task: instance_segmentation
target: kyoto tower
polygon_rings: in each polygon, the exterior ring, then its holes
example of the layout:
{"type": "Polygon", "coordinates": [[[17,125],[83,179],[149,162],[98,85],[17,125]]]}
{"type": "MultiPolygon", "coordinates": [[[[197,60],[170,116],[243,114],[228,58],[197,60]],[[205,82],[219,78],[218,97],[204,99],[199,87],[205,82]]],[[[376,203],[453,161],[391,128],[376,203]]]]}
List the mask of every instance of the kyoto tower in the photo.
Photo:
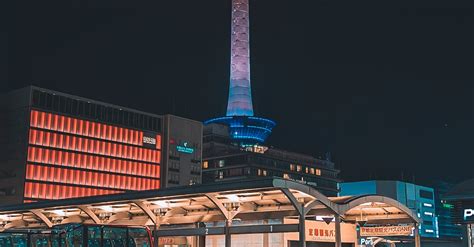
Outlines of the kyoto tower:
{"type": "Polygon", "coordinates": [[[252,101],[250,74],[249,14],[249,0],[232,0],[231,44],[231,62],[229,91],[227,108],[227,112],[225,117],[210,119],[204,124],[217,123],[228,125],[232,140],[242,146],[254,145],[264,143],[266,139],[270,134],[276,123],[269,119],[254,116],[252,101]]]}

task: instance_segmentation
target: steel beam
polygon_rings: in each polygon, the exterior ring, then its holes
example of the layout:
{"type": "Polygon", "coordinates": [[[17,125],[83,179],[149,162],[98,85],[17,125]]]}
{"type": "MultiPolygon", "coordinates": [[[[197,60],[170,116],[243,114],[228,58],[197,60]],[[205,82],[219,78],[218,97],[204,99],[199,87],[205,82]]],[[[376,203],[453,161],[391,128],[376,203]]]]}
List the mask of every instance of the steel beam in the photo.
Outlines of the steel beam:
{"type": "MultiPolygon", "coordinates": [[[[230,226],[228,231],[232,234],[246,234],[269,233],[299,232],[299,224],[275,224],[273,225],[256,225],[234,226],[230,226]]],[[[187,228],[165,229],[160,229],[157,235],[160,237],[189,236],[194,236],[217,235],[224,235],[225,231],[224,227],[213,227],[209,228],[187,228]]]]}
{"type": "Polygon", "coordinates": [[[134,204],[136,204],[150,219],[155,225],[159,224],[157,216],[153,213],[151,209],[142,201],[134,201],[134,204]]]}
{"type": "Polygon", "coordinates": [[[97,216],[90,208],[85,205],[81,206],[79,206],[77,207],[81,210],[92,219],[94,223],[99,224],[101,223],[101,221],[97,216]]]}
{"type": "Polygon", "coordinates": [[[34,209],[29,211],[32,213],[40,219],[50,228],[54,225],[53,224],[49,219],[48,217],[44,215],[44,213],[40,210],[34,209]]]}

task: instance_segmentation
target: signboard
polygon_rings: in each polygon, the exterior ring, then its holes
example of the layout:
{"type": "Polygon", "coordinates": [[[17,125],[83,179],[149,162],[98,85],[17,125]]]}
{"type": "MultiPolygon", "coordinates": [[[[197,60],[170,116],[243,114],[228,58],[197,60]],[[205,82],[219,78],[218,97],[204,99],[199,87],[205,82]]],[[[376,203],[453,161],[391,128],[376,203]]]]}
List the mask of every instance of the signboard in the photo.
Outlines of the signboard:
{"type": "MultiPolygon", "coordinates": [[[[335,223],[331,221],[328,225],[326,222],[322,221],[306,220],[305,224],[306,232],[306,241],[319,242],[328,242],[335,243],[335,223]]],[[[343,243],[352,243],[354,246],[357,242],[357,236],[355,224],[341,223],[341,239],[343,243]]],[[[285,241],[298,241],[299,237],[297,232],[289,232],[284,234],[285,241]]],[[[284,222],[286,224],[298,224],[298,219],[285,219],[284,222]]]]}
{"type": "Polygon", "coordinates": [[[159,237],[158,239],[159,245],[185,245],[187,244],[187,240],[186,237],[159,237]]]}
{"type": "Polygon", "coordinates": [[[409,236],[412,234],[414,227],[413,225],[405,225],[403,226],[389,226],[367,227],[360,227],[360,236],[362,237],[379,236],[409,236]]]}
{"type": "Polygon", "coordinates": [[[367,237],[369,238],[363,237],[362,236],[359,240],[358,245],[360,247],[373,247],[375,246],[373,238],[367,237]]]}
{"type": "Polygon", "coordinates": [[[177,145],[176,148],[178,152],[190,154],[194,153],[194,148],[190,147],[188,147],[188,143],[186,142],[184,142],[183,145],[177,145]]]}
{"type": "Polygon", "coordinates": [[[454,203],[454,209],[452,209],[453,217],[455,223],[462,224],[469,224],[474,223],[474,201],[459,201],[454,203]]]}
{"type": "Polygon", "coordinates": [[[142,143],[144,147],[156,149],[161,149],[161,136],[156,134],[150,133],[144,133],[142,139],[142,143]]]}

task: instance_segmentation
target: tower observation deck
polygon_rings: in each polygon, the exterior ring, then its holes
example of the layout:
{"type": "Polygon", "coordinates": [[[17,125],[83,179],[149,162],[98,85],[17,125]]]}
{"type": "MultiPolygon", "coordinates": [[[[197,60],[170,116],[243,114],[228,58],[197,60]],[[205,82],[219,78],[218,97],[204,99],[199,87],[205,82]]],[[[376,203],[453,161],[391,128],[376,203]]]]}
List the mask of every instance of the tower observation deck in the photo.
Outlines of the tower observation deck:
{"type": "Polygon", "coordinates": [[[232,0],[231,45],[231,62],[229,92],[226,116],[208,120],[204,124],[217,123],[224,124],[229,126],[230,135],[233,141],[243,146],[259,144],[263,143],[270,134],[276,123],[269,119],[254,116],[252,101],[250,74],[249,16],[249,0],[232,0]]]}

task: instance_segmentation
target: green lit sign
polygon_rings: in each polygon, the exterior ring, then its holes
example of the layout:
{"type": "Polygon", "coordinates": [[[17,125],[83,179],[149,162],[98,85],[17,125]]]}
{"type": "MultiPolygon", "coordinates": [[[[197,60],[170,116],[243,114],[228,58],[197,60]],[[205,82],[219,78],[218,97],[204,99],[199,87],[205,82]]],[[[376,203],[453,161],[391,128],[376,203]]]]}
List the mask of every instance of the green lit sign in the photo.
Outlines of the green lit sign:
{"type": "Polygon", "coordinates": [[[191,154],[194,152],[194,148],[188,147],[187,145],[189,144],[186,142],[184,142],[183,145],[177,145],[177,147],[176,147],[178,152],[186,153],[191,154]]]}
{"type": "Polygon", "coordinates": [[[454,207],[454,205],[445,203],[442,204],[444,208],[446,208],[453,209],[454,207]]]}

